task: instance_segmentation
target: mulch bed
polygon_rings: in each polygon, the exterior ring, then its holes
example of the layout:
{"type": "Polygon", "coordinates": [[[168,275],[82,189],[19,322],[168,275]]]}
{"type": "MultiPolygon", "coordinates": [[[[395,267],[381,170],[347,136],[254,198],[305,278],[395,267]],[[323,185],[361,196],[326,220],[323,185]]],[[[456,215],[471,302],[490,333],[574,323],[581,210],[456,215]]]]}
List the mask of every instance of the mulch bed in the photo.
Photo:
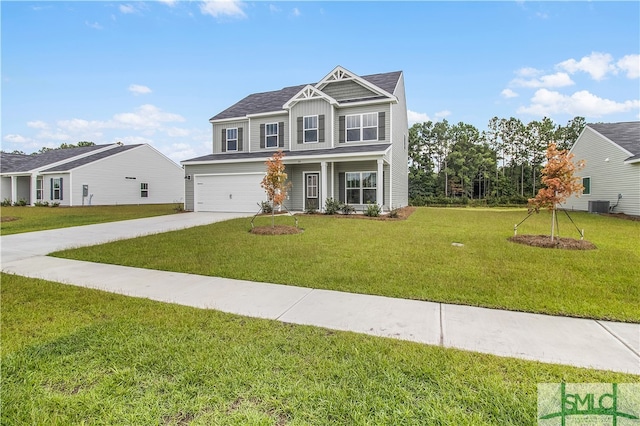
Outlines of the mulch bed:
{"type": "Polygon", "coordinates": [[[409,217],[416,211],[416,207],[410,206],[397,209],[397,217],[391,217],[387,214],[381,215],[377,217],[370,217],[363,214],[347,214],[349,215],[342,214],[338,214],[334,216],[336,217],[343,218],[362,219],[374,220],[391,221],[405,220],[409,217]]]}
{"type": "Polygon", "coordinates": [[[626,220],[635,221],[640,221],[640,216],[628,215],[624,213],[607,213],[603,214],[600,214],[603,216],[612,217],[626,220]]]}
{"type": "Polygon", "coordinates": [[[9,216],[3,216],[1,217],[0,218],[0,222],[9,222],[18,220],[21,218],[9,216]]]}
{"type": "Polygon", "coordinates": [[[565,249],[570,250],[589,250],[598,248],[592,243],[585,240],[578,240],[571,238],[554,238],[552,241],[549,235],[517,235],[509,238],[508,240],[517,243],[536,247],[565,249]]]}
{"type": "Polygon", "coordinates": [[[273,226],[261,226],[255,227],[250,230],[250,233],[258,235],[289,235],[301,233],[303,232],[303,229],[293,226],[281,225],[277,225],[273,226]]]}

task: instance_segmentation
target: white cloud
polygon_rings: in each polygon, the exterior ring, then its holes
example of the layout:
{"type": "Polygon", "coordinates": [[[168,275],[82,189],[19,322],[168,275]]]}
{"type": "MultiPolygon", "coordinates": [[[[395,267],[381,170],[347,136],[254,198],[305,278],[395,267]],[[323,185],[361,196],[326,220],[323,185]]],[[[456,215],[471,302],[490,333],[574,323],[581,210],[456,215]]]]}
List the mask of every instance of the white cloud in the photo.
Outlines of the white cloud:
{"type": "Polygon", "coordinates": [[[633,55],[627,55],[620,59],[616,64],[619,69],[626,73],[628,78],[633,79],[640,78],[640,55],[637,54],[633,55]]]}
{"type": "Polygon", "coordinates": [[[152,91],[149,87],[142,85],[135,84],[131,84],[128,89],[129,91],[135,95],[148,94],[152,92],[152,91]]]}
{"type": "Polygon", "coordinates": [[[607,74],[611,73],[615,74],[617,71],[616,67],[612,63],[613,59],[610,54],[597,52],[592,52],[591,55],[583,57],[578,61],[571,59],[564,61],[556,65],[557,68],[564,70],[572,74],[579,71],[586,72],[595,80],[601,80],[606,77],[607,74]]]}
{"type": "Polygon", "coordinates": [[[429,117],[426,113],[420,113],[409,110],[407,110],[408,123],[410,127],[411,126],[416,123],[421,123],[426,122],[431,120],[429,117]]]}
{"type": "Polygon", "coordinates": [[[451,115],[451,111],[447,110],[443,110],[443,111],[436,112],[435,115],[436,118],[445,118],[451,115]]]}
{"type": "Polygon", "coordinates": [[[43,121],[39,120],[34,120],[36,121],[31,121],[27,122],[27,126],[33,128],[40,129],[44,129],[48,128],[48,124],[43,121]]]}
{"type": "Polygon", "coordinates": [[[297,8],[293,8],[292,13],[292,14],[294,17],[298,17],[301,16],[301,13],[299,9],[297,8]]]}
{"type": "Polygon", "coordinates": [[[113,115],[114,125],[119,128],[128,128],[140,130],[145,129],[152,130],[160,130],[162,123],[183,122],[186,120],[181,115],[172,113],[165,112],[154,105],[146,104],[137,108],[135,112],[122,113],[113,115]]]}
{"type": "Polygon", "coordinates": [[[519,96],[517,93],[512,90],[507,88],[508,89],[504,89],[501,93],[501,96],[508,99],[510,98],[514,98],[519,96]]]}
{"type": "Polygon", "coordinates": [[[188,129],[181,128],[177,127],[169,127],[171,128],[167,128],[166,132],[168,136],[173,137],[185,137],[189,136],[190,132],[188,129]]]}
{"type": "Polygon", "coordinates": [[[525,67],[520,69],[515,72],[519,77],[526,78],[536,77],[537,76],[543,74],[543,71],[530,67],[525,67]]]}
{"type": "Polygon", "coordinates": [[[138,12],[137,11],[137,10],[133,5],[127,4],[121,4],[119,7],[120,12],[124,14],[129,14],[138,12]]]}
{"type": "Polygon", "coordinates": [[[177,0],[158,0],[158,1],[167,5],[171,7],[175,6],[177,0]]]}
{"type": "Polygon", "coordinates": [[[573,116],[600,117],[610,114],[626,112],[640,107],[640,100],[629,100],[621,102],[601,98],[585,90],[579,91],[571,95],[565,95],[555,91],[550,91],[546,89],[539,89],[535,93],[531,100],[531,105],[524,107],[520,107],[517,112],[541,116],[547,116],[559,113],[566,114],[573,116]]]}
{"type": "Polygon", "coordinates": [[[276,5],[272,4],[270,4],[269,7],[270,12],[272,13],[276,13],[280,12],[280,10],[276,5]]]}
{"type": "Polygon", "coordinates": [[[8,134],[3,137],[4,141],[9,143],[16,144],[25,144],[31,142],[31,140],[21,135],[15,134],[8,134]]]}
{"type": "Polygon", "coordinates": [[[206,0],[201,3],[200,8],[202,14],[207,14],[216,17],[227,15],[230,16],[244,18],[246,15],[241,7],[243,3],[237,0],[206,0]]]}
{"type": "Polygon", "coordinates": [[[85,25],[89,27],[97,30],[101,30],[103,29],[102,25],[101,25],[97,22],[92,23],[88,21],[85,21],[85,25]]]}
{"type": "Polygon", "coordinates": [[[563,72],[559,72],[555,74],[544,75],[538,78],[525,79],[519,78],[512,80],[510,84],[518,87],[539,88],[548,88],[569,86],[575,84],[568,74],[563,72]]]}

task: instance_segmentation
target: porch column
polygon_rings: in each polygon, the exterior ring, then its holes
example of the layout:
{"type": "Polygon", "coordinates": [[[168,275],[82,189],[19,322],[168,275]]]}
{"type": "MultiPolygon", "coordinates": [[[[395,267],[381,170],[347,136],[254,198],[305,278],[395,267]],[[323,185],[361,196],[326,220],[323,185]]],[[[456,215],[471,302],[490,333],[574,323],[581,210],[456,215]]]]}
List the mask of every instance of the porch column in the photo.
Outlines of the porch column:
{"type": "Polygon", "coordinates": [[[34,206],[37,201],[43,201],[41,200],[37,200],[36,188],[37,182],[37,175],[38,174],[34,173],[29,177],[29,184],[30,200],[30,204],[34,206]]]}
{"type": "Polygon", "coordinates": [[[17,176],[12,175],[11,178],[11,202],[14,203],[18,201],[17,196],[17,184],[18,180],[17,176]]]}
{"type": "Polygon", "coordinates": [[[322,160],[321,164],[321,179],[320,190],[319,211],[324,211],[325,201],[327,198],[328,181],[327,170],[327,162],[322,160]]]}
{"type": "Polygon", "coordinates": [[[377,204],[382,207],[384,203],[383,194],[384,183],[383,176],[383,159],[377,159],[377,175],[376,194],[377,204]]]}

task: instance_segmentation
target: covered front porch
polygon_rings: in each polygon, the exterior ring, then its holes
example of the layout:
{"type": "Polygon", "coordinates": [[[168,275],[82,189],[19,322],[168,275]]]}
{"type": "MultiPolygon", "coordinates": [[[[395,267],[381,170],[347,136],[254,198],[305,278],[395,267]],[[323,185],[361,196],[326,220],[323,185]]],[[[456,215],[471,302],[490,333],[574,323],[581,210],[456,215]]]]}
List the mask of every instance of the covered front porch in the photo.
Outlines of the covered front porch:
{"type": "Polygon", "coordinates": [[[17,174],[13,175],[3,175],[1,178],[1,193],[0,197],[3,202],[9,202],[13,204],[23,201],[28,205],[32,204],[36,198],[35,188],[32,188],[32,178],[31,174],[17,174]]]}

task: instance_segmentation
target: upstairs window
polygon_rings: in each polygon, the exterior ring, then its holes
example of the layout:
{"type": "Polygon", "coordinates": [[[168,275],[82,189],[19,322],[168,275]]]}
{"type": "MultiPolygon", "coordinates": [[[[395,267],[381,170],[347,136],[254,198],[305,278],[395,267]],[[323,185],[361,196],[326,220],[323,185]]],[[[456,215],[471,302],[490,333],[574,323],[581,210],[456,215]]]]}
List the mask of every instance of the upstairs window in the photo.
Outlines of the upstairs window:
{"type": "Polygon", "coordinates": [[[346,116],[346,142],[367,141],[373,141],[378,140],[378,113],[365,113],[367,114],[349,115],[346,116]]]}
{"type": "Polygon", "coordinates": [[[318,142],[318,116],[317,115],[313,116],[307,116],[303,118],[304,124],[304,143],[311,143],[318,142]]]}
{"type": "Polygon", "coordinates": [[[265,144],[267,148],[278,147],[278,123],[272,123],[270,124],[266,124],[265,129],[265,144]]]}
{"type": "Polygon", "coordinates": [[[141,198],[148,198],[148,191],[149,187],[148,183],[141,183],[141,198]]]}
{"type": "Polygon", "coordinates": [[[238,149],[238,129],[236,128],[230,128],[226,129],[226,150],[229,151],[237,151],[238,149]]]}

